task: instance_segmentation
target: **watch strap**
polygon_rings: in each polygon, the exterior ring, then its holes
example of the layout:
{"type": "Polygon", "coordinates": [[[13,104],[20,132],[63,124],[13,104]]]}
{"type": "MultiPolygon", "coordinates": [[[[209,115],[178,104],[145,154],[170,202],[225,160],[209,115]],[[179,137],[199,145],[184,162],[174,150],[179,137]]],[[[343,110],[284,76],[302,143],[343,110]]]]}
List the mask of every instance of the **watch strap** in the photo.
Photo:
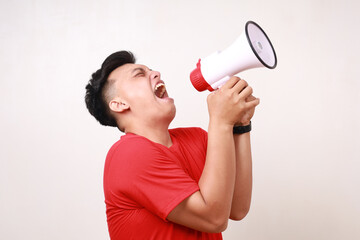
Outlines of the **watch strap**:
{"type": "Polygon", "coordinates": [[[251,131],[252,128],[251,121],[250,124],[245,126],[234,126],[233,129],[233,134],[241,134],[246,133],[251,131]]]}

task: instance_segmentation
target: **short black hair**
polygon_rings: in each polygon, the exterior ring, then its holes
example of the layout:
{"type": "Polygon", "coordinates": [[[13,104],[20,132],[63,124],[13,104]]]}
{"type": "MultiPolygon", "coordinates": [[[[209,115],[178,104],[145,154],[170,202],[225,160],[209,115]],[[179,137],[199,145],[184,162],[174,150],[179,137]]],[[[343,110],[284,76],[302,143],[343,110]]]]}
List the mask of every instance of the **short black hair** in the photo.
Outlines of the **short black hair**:
{"type": "Polygon", "coordinates": [[[118,51],[108,56],[103,63],[100,69],[93,73],[91,78],[86,86],[86,91],[85,100],[86,106],[92,116],[93,115],[103,126],[110,126],[117,127],[117,123],[115,118],[111,115],[110,110],[106,101],[104,92],[106,89],[105,85],[108,83],[108,77],[112,71],[121,66],[125,64],[131,63],[135,63],[136,60],[132,52],[128,51],[118,51]]]}

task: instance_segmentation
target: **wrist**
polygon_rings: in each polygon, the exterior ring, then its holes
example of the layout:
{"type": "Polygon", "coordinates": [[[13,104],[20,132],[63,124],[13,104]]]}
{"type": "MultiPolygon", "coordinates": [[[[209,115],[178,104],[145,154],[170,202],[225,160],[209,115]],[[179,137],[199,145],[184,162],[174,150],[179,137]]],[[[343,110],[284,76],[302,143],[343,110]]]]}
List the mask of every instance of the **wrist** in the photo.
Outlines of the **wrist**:
{"type": "Polygon", "coordinates": [[[246,125],[235,125],[233,128],[233,134],[241,134],[250,132],[252,128],[251,121],[246,125]]]}
{"type": "Polygon", "coordinates": [[[249,121],[239,122],[238,122],[234,125],[237,126],[246,126],[251,124],[251,120],[247,120],[249,121]]]}
{"type": "Polygon", "coordinates": [[[233,126],[234,128],[233,124],[229,124],[221,121],[211,120],[209,122],[209,129],[214,128],[221,131],[228,132],[232,132],[233,130],[233,126]]]}

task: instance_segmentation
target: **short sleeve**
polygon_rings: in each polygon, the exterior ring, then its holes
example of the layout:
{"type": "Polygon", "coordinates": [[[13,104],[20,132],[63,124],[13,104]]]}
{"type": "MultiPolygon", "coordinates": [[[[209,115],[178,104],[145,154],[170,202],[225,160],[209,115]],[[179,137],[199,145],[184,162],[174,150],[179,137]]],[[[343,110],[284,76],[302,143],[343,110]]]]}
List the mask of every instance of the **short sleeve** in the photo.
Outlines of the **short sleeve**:
{"type": "Polygon", "coordinates": [[[117,146],[112,155],[111,165],[108,169],[112,191],[119,192],[137,203],[159,217],[166,221],[167,216],[179,203],[192,194],[199,190],[198,184],[190,177],[186,173],[182,168],[176,156],[168,149],[144,138],[134,138],[128,139],[117,146]]]}

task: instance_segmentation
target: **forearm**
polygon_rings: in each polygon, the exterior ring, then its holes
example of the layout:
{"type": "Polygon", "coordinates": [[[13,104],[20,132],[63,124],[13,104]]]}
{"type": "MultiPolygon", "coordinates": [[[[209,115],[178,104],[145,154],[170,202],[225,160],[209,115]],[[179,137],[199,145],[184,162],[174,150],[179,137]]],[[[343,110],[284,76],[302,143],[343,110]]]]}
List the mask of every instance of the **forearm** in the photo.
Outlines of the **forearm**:
{"type": "Polygon", "coordinates": [[[245,217],[250,207],[252,191],[252,158],[251,153],[250,132],[242,134],[235,134],[233,138],[234,138],[236,158],[236,170],[235,185],[232,203],[231,209],[231,213],[230,218],[236,220],[240,220],[245,217]]]}
{"type": "Polygon", "coordinates": [[[235,148],[232,131],[232,126],[224,126],[210,121],[208,132],[208,144],[206,162],[199,183],[200,191],[208,209],[213,218],[228,219],[230,214],[231,204],[233,196],[233,192],[235,181],[235,148]]]}

